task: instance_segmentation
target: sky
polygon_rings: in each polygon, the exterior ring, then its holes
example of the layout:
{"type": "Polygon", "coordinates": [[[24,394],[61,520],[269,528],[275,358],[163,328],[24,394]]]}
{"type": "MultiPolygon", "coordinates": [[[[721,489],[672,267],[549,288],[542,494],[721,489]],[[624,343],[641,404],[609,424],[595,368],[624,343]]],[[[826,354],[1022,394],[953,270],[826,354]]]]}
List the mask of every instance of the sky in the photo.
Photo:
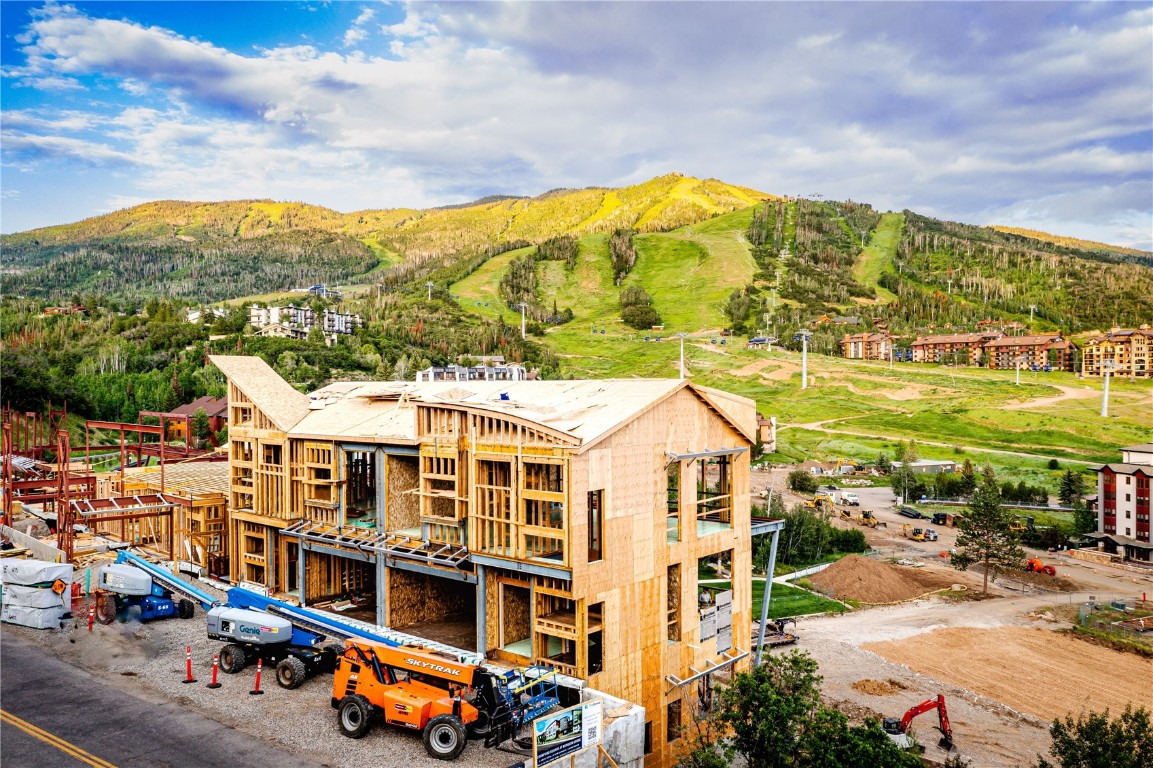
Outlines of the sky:
{"type": "Polygon", "coordinates": [[[536,195],[555,188],[628,185],[673,172],[747,186],[767,193],[855,200],[966,223],[1017,226],[1153,251],[1153,3],[937,2],[580,2],[390,3],[352,2],[4,2],[0,2],[0,231],[7,233],[78,220],[159,198],[208,201],[262,198],[324,205],[340,211],[456,204],[491,194],[536,195]]]}

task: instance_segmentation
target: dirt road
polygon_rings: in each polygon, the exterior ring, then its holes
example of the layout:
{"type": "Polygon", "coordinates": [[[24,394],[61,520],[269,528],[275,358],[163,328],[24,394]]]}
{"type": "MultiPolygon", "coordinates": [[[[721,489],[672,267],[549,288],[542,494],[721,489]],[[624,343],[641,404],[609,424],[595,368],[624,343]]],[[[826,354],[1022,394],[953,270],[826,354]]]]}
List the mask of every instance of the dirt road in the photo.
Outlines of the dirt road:
{"type": "MultiPolygon", "coordinates": [[[[953,602],[934,597],[903,604],[855,611],[839,616],[801,619],[797,625],[798,647],[818,659],[827,697],[853,711],[864,710],[891,717],[900,716],[907,708],[942,693],[946,698],[959,752],[972,761],[973,768],[1005,768],[1027,765],[1049,748],[1048,724],[1054,716],[1087,708],[1119,710],[1128,701],[1149,703],[1153,664],[1138,657],[1121,654],[1052,632],[1069,625],[1053,616],[1054,606],[1073,606],[1086,601],[1153,596],[1153,577],[1090,565],[1062,556],[1030,551],[1058,568],[1058,577],[1072,583],[1070,592],[1047,591],[1005,576],[992,581],[991,591],[996,597],[986,600],[953,602]]],[[[939,553],[955,546],[957,530],[933,525],[940,535],[939,542],[915,542],[901,536],[901,524],[927,525],[898,515],[889,488],[858,488],[862,509],[871,509],[888,527],[863,531],[882,559],[904,558],[922,561],[925,569],[947,575],[973,592],[981,590],[980,574],[956,572],[939,553]]],[[[935,718],[931,713],[914,721],[929,758],[942,760],[946,754],[936,747],[935,718]]],[[[856,524],[837,521],[834,525],[847,528],[856,524]]]]}

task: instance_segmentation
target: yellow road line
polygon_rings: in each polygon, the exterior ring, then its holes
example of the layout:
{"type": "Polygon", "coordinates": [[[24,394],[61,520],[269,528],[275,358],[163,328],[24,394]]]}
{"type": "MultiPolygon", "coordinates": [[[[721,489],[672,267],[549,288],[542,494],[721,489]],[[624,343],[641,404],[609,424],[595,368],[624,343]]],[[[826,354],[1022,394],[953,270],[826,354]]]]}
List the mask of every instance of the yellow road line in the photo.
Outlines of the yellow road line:
{"type": "Polygon", "coordinates": [[[97,757],[63,739],[36,726],[0,708],[0,721],[7,723],[62,751],[78,760],[96,768],[117,768],[113,764],[97,757]]]}

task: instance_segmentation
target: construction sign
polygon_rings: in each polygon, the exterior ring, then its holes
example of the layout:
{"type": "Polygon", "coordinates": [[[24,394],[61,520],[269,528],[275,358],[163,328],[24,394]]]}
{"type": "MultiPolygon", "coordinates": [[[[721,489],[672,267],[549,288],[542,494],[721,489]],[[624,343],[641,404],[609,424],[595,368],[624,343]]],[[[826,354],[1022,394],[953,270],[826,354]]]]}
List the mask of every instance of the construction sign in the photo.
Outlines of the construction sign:
{"type": "Polygon", "coordinates": [[[716,612],[715,616],[716,648],[717,653],[723,653],[729,651],[733,648],[732,628],[732,602],[733,594],[731,589],[716,594],[716,612]]]}
{"type": "Polygon", "coordinates": [[[540,768],[599,744],[601,740],[602,701],[596,700],[543,716],[533,721],[533,765],[540,768]]]}

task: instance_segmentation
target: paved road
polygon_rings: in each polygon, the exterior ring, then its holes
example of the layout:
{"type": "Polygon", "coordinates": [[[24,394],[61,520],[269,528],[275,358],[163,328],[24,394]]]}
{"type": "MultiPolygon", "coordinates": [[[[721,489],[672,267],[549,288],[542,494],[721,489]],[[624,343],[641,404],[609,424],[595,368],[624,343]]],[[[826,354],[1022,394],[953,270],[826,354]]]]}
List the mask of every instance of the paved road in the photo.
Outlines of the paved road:
{"type": "Polygon", "coordinates": [[[171,702],[154,703],[109,684],[14,636],[11,631],[0,634],[1,689],[0,694],[0,760],[5,768],[76,768],[89,765],[98,768],[182,768],[189,765],[207,768],[316,768],[317,764],[306,761],[171,702]]]}

